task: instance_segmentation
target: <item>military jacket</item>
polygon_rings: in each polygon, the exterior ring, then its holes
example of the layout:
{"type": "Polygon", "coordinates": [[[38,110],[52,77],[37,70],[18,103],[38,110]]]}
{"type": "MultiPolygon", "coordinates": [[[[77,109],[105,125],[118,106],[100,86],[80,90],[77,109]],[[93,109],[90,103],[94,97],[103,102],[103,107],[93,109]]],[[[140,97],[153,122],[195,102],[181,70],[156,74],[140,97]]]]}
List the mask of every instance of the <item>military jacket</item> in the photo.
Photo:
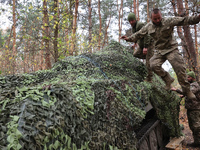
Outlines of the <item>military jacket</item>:
{"type": "Polygon", "coordinates": [[[153,38],[155,46],[155,53],[160,53],[158,54],[164,55],[176,49],[177,49],[178,43],[177,43],[173,34],[174,26],[192,25],[195,24],[199,23],[200,19],[199,16],[188,16],[186,17],[179,17],[163,18],[161,21],[161,25],[159,26],[154,25],[152,22],[150,22],[144,26],[141,30],[130,36],[129,36],[127,41],[135,42],[136,41],[139,39],[143,38],[144,36],[148,34],[153,38]]]}
{"type": "MultiPolygon", "coordinates": [[[[150,43],[150,38],[152,38],[148,35],[147,35],[142,38],[136,41],[136,42],[140,47],[141,49],[145,48],[149,48],[148,47],[150,43]]],[[[132,33],[135,33],[141,29],[145,24],[139,21],[137,21],[136,24],[136,26],[132,27],[132,33]]]]}
{"type": "Polygon", "coordinates": [[[196,82],[194,82],[190,84],[190,90],[195,94],[196,98],[196,100],[191,100],[186,97],[185,102],[185,108],[188,109],[192,110],[199,109],[200,109],[200,87],[198,83],[196,82]]]}
{"type": "MultiPolygon", "coordinates": [[[[193,92],[195,94],[196,98],[196,100],[192,100],[187,98],[186,96],[185,101],[185,108],[191,110],[198,110],[196,109],[200,110],[200,87],[198,83],[196,82],[194,82],[190,84],[190,88],[191,92],[193,92]]],[[[178,89],[175,91],[181,94],[183,94],[182,90],[178,89]]]]}

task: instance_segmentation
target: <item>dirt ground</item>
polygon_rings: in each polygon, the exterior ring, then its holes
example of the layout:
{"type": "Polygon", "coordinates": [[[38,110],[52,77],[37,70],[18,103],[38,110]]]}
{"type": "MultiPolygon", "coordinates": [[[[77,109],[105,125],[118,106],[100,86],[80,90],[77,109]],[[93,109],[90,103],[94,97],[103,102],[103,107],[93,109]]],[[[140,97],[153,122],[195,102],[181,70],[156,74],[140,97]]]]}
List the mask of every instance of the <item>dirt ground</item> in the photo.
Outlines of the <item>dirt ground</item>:
{"type": "Polygon", "coordinates": [[[183,125],[184,129],[182,131],[184,135],[185,139],[184,139],[182,147],[183,147],[183,150],[200,150],[200,148],[196,148],[188,146],[187,144],[189,144],[193,143],[193,139],[192,132],[189,127],[188,125],[187,112],[187,110],[183,107],[185,106],[180,106],[180,115],[179,120],[181,125],[183,125]]]}

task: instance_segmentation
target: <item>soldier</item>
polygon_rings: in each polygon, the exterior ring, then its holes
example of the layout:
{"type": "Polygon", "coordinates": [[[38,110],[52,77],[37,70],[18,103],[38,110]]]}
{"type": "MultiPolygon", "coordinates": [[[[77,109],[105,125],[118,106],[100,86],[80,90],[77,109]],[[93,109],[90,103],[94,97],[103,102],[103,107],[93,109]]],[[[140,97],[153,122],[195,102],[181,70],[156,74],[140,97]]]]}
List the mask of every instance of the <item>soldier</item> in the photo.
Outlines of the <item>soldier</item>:
{"type": "MultiPolygon", "coordinates": [[[[191,100],[189,100],[186,96],[185,103],[185,107],[187,110],[187,114],[189,126],[193,133],[194,143],[188,145],[196,147],[200,147],[200,88],[199,84],[195,81],[195,73],[192,71],[187,73],[188,77],[187,79],[190,84],[190,88],[191,90],[195,95],[197,99],[191,100]]],[[[175,91],[180,94],[183,94],[182,90],[173,88],[170,89],[173,91],[175,91]]],[[[182,98],[185,96],[183,95],[179,96],[182,98]]]]}
{"type": "Polygon", "coordinates": [[[153,57],[151,57],[150,62],[150,66],[153,71],[163,79],[166,85],[165,88],[168,90],[172,89],[171,88],[171,84],[174,80],[175,79],[171,77],[169,73],[162,68],[162,64],[167,60],[169,61],[173,68],[178,78],[178,81],[181,86],[184,93],[188,98],[189,99],[194,99],[196,98],[194,94],[190,91],[190,85],[186,78],[186,69],[185,67],[183,58],[179,52],[178,48],[178,44],[174,37],[173,32],[174,26],[179,26],[196,24],[199,23],[200,19],[200,15],[196,16],[177,17],[163,18],[161,13],[159,9],[158,10],[157,8],[152,10],[151,15],[151,22],[150,22],[144,26],[141,30],[132,35],[128,37],[126,36],[122,36],[121,38],[127,41],[134,42],[148,34],[153,38],[155,46],[154,53],[153,57]]]}
{"type": "MultiPolygon", "coordinates": [[[[146,35],[146,36],[136,41],[134,45],[132,46],[134,49],[134,51],[133,56],[141,59],[146,59],[146,63],[147,69],[148,74],[145,80],[149,82],[151,82],[153,74],[152,70],[151,70],[149,61],[150,59],[153,55],[153,45],[151,37],[148,35],[146,35]],[[135,50],[136,42],[139,47],[136,49],[135,50]]],[[[141,22],[136,20],[136,17],[134,13],[129,13],[128,18],[128,20],[130,24],[132,27],[132,33],[134,33],[140,30],[144,25],[145,24],[141,22]]]]}

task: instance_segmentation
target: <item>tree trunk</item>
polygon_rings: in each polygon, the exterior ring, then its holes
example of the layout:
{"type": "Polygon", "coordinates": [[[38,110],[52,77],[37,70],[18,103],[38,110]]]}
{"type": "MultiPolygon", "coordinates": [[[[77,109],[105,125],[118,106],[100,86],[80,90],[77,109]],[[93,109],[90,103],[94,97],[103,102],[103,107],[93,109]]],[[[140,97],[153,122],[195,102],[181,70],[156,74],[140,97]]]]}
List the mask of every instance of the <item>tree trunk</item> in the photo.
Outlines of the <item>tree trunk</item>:
{"type": "Polygon", "coordinates": [[[69,4],[67,5],[66,6],[66,17],[65,15],[66,22],[65,37],[66,45],[66,49],[64,53],[65,55],[66,53],[68,57],[68,55],[73,55],[73,49],[71,48],[73,43],[72,42],[73,38],[72,38],[73,22],[73,17],[74,19],[73,13],[72,6],[74,6],[75,2],[74,0],[69,0],[69,4]]]}
{"type": "MultiPolygon", "coordinates": [[[[199,65],[199,58],[198,49],[197,34],[196,24],[194,25],[195,37],[195,42],[194,53],[193,51],[194,56],[192,57],[197,58],[195,60],[197,61],[195,63],[197,64],[193,67],[195,67],[194,72],[195,70],[196,77],[196,81],[199,81],[199,76],[200,78],[199,73],[199,68],[200,70],[199,65]]],[[[186,14],[189,15],[189,13],[188,0],[185,0],[185,2],[186,14]]]]}
{"type": "Polygon", "coordinates": [[[149,11],[149,0],[147,0],[147,22],[151,21],[150,20],[149,11]]]}
{"type": "Polygon", "coordinates": [[[136,14],[137,17],[138,22],[140,20],[139,11],[139,0],[137,0],[137,16],[136,14]]]}
{"type": "Polygon", "coordinates": [[[136,15],[136,11],[137,13],[136,9],[137,11],[136,0],[133,1],[133,6],[135,15],[136,15]]]}
{"type": "MultiPolygon", "coordinates": [[[[195,33],[195,49],[196,53],[197,67],[198,67],[197,69],[199,72],[199,56],[198,47],[197,34],[197,27],[195,23],[194,27],[195,33]]],[[[199,81],[200,81],[199,77],[200,77],[198,73],[200,72],[196,73],[196,80],[199,81]]]]}
{"type": "MultiPolygon", "coordinates": [[[[186,68],[190,68],[188,67],[191,66],[191,62],[189,60],[189,56],[190,56],[188,48],[186,43],[185,38],[183,34],[183,31],[181,26],[177,26],[177,31],[178,35],[181,40],[181,44],[183,49],[182,54],[183,52],[183,56],[186,62],[186,68]]],[[[178,16],[178,14],[176,10],[176,5],[174,0],[171,1],[173,8],[175,17],[176,16],[178,16]]]]}
{"type": "Polygon", "coordinates": [[[134,7],[133,8],[132,2],[131,0],[130,11],[131,12],[132,12],[134,7]]]}
{"type": "MultiPolygon", "coordinates": [[[[40,62],[40,69],[42,70],[46,69],[45,60],[44,56],[45,54],[45,39],[43,38],[41,44],[40,58],[41,59],[40,62]]],[[[43,29],[42,37],[46,37],[45,36],[45,30],[43,29]]],[[[43,18],[43,24],[45,24],[45,20],[43,18]]]]}
{"type": "MultiPolygon", "coordinates": [[[[189,65],[188,59],[189,53],[187,52],[189,52],[187,48],[186,42],[183,34],[182,28],[179,26],[177,26],[177,32],[180,39],[181,39],[181,43],[183,50],[182,52],[184,57],[186,61],[186,66],[188,69],[189,65]]],[[[176,5],[174,0],[172,0],[171,3],[173,7],[175,17],[176,16],[178,16],[178,14],[176,10],[176,5]]]]}
{"type": "MultiPolygon", "coordinates": [[[[196,53],[195,51],[194,44],[190,30],[190,27],[188,26],[183,26],[184,32],[184,37],[185,37],[189,52],[190,56],[189,61],[193,62],[192,63],[192,66],[188,66],[191,67],[188,69],[193,69],[196,74],[198,72],[197,65],[196,53]]],[[[183,1],[181,0],[177,0],[178,13],[185,16],[185,9],[183,7],[183,1]]],[[[185,2],[187,2],[186,0],[185,2]]],[[[186,5],[187,7],[187,4],[186,5]]]]}
{"type": "MultiPolygon", "coordinates": [[[[119,8],[119,4],[118,0],[117,1],[117,5],[118,17],[118,29],[119,27],[120,28],[119,23],[120,25],[120,15],[119,8]]],[[[120,35],[118,38],[118,42],[120,42],[120,35]]],[[[120,30],[120,29],[119,29],[119,30],[120,30]]]]}
{"type": "Polygon", "coordinates": [[[44,38],[43,36],[44,40],[45,44],[44,43],[45,47],[45,52],[46,52],[45,56],[45,60],[46,68],[44,69],[50,69],[51,67],[50,55],[49,40],[50,39],[49,34],[49,27],[48,16],[47,1],[48,0],[44,0],[43,3],[43,11],[44,19],[43,17],[44,21],[44,26],[43,24],[44,28],[44,38]]]}
{"type": "Polygon", "coordinates": [[[44,68],[44,52],[42,48],[39,54],[40,55],[39,68],[41,70],[45,69],[44,68]]]}
{"type": "Polygon", "coordinates": [[[188,0],[185,0],[185,4],[186,12],[185,11],[186,15],[189,15],[189,9],[188,4],[188,0]]]}
{"type": "Polygon", "coordinates": [[[91,0],[88,0],[88,9],[89,15],[88,15],[89,29],[89,45],[88,50],[91,54],[92,50],[92,13],[91,0]]]}
{"type": "Polygon", "coordinates": [[[123,0],[121,0],[121,5],[120,10],[121,8],[120,20],[121,18],[120,25],[120,36],[121,38],[122,29],[123,15],[123,0]]]}
{"type": "Polygon", "coordinates": [[[103,44],[103,48],[106,44],[106,41],[108,41],[108,36],[107,32],[108,34],[108,30],[110,23],[112,15],[111,17],[111,14],[107,25],[106,26],[105,34],[103,44]]]}
{"type": "Polygon", "coordinates": [[[75,50],[76,36],[77,21],[78,12],[79,0],[76,0],[75,3],[75,12],[73,18],[73,23],[72,34],[72,38],[71,42],[72,40],[71,47],[71,51],[70,49],[71,54],[69,55],[75,55],[73,54],[77,55],[77,51],[75,50]]]}
{"type": "Polygon", "coordinates": [[[16,59],[15,61],[17,53],[16,50],[16,2],[17,1],[13,0],[13,52],[12,61],[13,59],[12,64],[12,69],[13,73],[12,71],[13,75],[15,73],[16,63],[16,59]]]}
{"type": "Polygon", "coordinates": [[[58,4],[58,0],[54,0],[54,42],[53,40],[54,46],[54,59],[56,63],[58,60],[58,56],[59,58],[58,53],[58,32],[59,28],[58,30],[59,21],[59,17],[58,8],[59,10],[58,4]]]}
{"type": "Polygon", "coordinates": [[[118,0],[117,0],[117,4],[118,14],[118,20],[119,34],[118,40],[120,43],[120,39],[122,30],[122,25],[123,11],[123,0],[121,0],[121,3],[119,8],[118,5],[118,0]]]}
{"type": "Polygon", "coordinates": [[[98,50],[102,49],[101,48],[101,44],[102,30],[102,22],[100,8],[101,8],[101,4],[100,0],[98,0],[98,6],[99,20],[99,31],[98,44],[98,50]]]}

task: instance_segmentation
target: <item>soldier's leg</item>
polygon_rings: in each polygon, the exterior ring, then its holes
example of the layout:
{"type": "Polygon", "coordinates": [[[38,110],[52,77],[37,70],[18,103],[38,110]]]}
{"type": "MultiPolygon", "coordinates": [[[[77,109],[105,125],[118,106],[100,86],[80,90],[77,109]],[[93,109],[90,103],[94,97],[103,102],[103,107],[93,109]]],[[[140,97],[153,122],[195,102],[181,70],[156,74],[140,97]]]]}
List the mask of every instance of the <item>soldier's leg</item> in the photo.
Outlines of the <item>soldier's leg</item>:
{"type": "Polygon", "coordinates": [[[187,77],[186,72],[185,63],[183,58],[179,52],[178,50],[179,49],[175,50],[166,55],[166,56],[168,60],[172,66],[177,76],[178,81],[182,88],[183,92],[188,98],[189,99],[194,99],[196,98],[194,94],[190,91],[190,85],[188,81],[187,82],[187,77]]]}
{"type": "Polygon", "coordinates": [[[153,74],[153,72],[150,66],[150,59],[153,55],[153,46],[150,46],[148,49],[146,57],[146,61],[147,73],[148,73],[146,79],[145,80],[149,82],[153,81],[152,80],[153,74]]]}
{"type": "Polygon", "coordinates": [[[167,71],[165,71],[162,67],[162,65],[166,60],[165,56],[163,56],[159,54],[155,53],[157,54],[154,54],[152,58],[150,60],[150,66],[153,71],[159,76],[162,78],[166,85],[166,87],[165,85],[166,90],[170,90],[171,86],[171,84],[174,80],[167,71]]]}
{"type": "Polygon", "coordinates": [[[200,110],[187,110],[187,114],[189,126],[193,133],[194,143],[196,144],[200,144],[200,110]]]}

